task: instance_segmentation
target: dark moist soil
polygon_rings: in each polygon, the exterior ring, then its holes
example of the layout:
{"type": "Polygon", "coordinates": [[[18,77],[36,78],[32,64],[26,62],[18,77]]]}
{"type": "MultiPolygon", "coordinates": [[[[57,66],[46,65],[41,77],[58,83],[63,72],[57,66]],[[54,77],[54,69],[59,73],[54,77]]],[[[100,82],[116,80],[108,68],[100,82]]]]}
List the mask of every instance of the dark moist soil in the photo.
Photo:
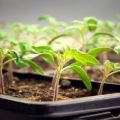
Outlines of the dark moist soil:
{"type": "MultiPolygon", "coordinates": [[[[50,81],[46,81],[30,79],[26,79],[22,80],[24,79],[15,78],[16,80],[17,81],[13,84],[7,87],[6,92],[6,94],[12,96],[20,98],[25,98],[29,100],[36,101],[52,101],[53,91],[52,93],[51,87],[51,83],[50,81]]],[[[58,100],[66,100],[74,98],[78,98],[88,96],[92,96],[97,95],[97,91],[99,90],[94,90],[90,91],[84,88],[77,88],[73,86],[71,86],[71,85],[66,88],[63,88],[60,84],[59,87],[59,91],[58,100]]],[[[103,94],[111,93],[109,91],[103,91],[103,94]]]]}

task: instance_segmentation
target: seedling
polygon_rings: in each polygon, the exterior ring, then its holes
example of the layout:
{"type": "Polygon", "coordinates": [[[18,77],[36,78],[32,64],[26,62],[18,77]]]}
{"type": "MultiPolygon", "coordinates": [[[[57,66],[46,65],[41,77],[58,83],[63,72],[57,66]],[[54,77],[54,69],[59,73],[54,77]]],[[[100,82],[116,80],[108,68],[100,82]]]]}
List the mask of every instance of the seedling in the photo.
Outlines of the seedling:
{"type": "Polygon", "coordinates": [[[0,79],[1,89],[1,93],[4,94],[5,94],[5,87],[4,83],[2,70],[3,70],[4,65],[5,65],[12,61],[16,60],[16,53],[13,51],[11,51],[7,49],[0,48],[0,79]],[[6,61],[6,59],[7,59],[7,60],[6,61]]]}
{"type": "MultiPolygon", "coordinates": [[[[5,85],[4,86],[3,73],[2,73],[3,68],[6,64],[10,64],[10,66],[8,67],[9,79],[11,82],[12,83],[13,80],[13,73],[12,72],[14,72],[12,71],[13,65],[11,63],[15,62],[19,67],[27,67],[27,66],[30,66],[33,70],[34,71],[40,74],[43,74],[43,69],[41,67],[36,65],[37,64],[32,61],[33,58],[34,58],[34,56],[32,56],[31,58],[30,57],[29,58],[27,53],[28,53],[28,47],[26,46],[26,44],[23,43],[23,44],[20,43],[19,45],[20,45],[20,49],[21,51],[19,52],[19,51],[15,52],[15,50],[7,49],[0,47],[0,84],[1,84],[1,92],[2,94],[5,94],[5,85]],[[19,52],[18,54],[17,52],[19,52]]],[[[29,50],[29,56],[31,55],[29,50]]]]}
{"type": "MultiPolygon", "coordinates": [[[[120,72],[120,65],[117,63],[110,62],[109,60],[106,60],[103,65],[103,69],[101,70],[103,74],[103,78],[102,78],[100,86],[98,91],[98,95],[101,95],[103,91],[103,87],[105,82],[107,79],[107,78],[116,73],[120,72]]],[[[94,48],[88,52],[90,54],[94,56],[94,57],[101,53],[102,52],[107,51],[111,51],[114,49],[110,48],[94,48]]]]}
{"type": "MultiPolygon", "coordinates": [[[[50,45],[58,39],[61,38],[69,37],[73,38],[78,41],[79,41],[80,46],[79,44],[80,51],[81,50],[86,51],[85,49],[88,47],[84,47],[87,45],[87,39],[84,37],[90,32],[94,32],[96,30],[97,24],[97,20],[94,18],[88,18],[83,21],[74,21],[72,25],[68,26],[67,25],[61,30],[56,29],[58,30],[52,37],[48,42],[49,46],[50,45]]],[[[55,27],[54,30],[55,31],[56,31],[55,27]]]]}
{"type": "Polygon", "coordinates": [[[53,17],[51,16],[46,15],[38,17],[38,20],[41,21],[47,21],[52,27],[57,28],[63,28],[67,26],[67,24],[65,22],[61,21],[59,21],[53,17]]]}
{"type": "Polygon", "coordinates": [[[92,89],[92,85],[91,84],[90,79],[87,74],[84,70],[83,67],[87,65],[93,66],[94,65],[99,64],[99,61],[94,57],[92,56],[97,55],[102,52],[109,50],[109,48],[100,48],[93,50],[89,51],[89,53],[85,53],[80,51],[76,51],[78,50],[68,48],[63,50],[60,54],[59,52],[53,50],[50,46],[39,46],[37,47],[33,46],[33,48],[34,52],[41,56],[45,56],[43,57],[45,58],[49,61],[54,64],[55,68],[55,74],[52,81],[53,98],[53,101],[56,101],[58,97],[58,89],[59,89],[58,87],[60,79],[62,72],[68,69],[71,69],[80,76],[82,80],[86,87],[90,90],[92,89]],[[68,63],[71,61],[72,59],[72,63],[68,63]]]}
{"type": "Polygon", "coordinates": [[[120,65],[117,63],[109,62],[111,61],[107,60],[104,62],[103,69],[103,75],[100,86],[98,91],[98,95],[101,95],[103,91],[103,88],[104,84],[108,77],[109,77],[116,73],[120,72],[120,65]]]}

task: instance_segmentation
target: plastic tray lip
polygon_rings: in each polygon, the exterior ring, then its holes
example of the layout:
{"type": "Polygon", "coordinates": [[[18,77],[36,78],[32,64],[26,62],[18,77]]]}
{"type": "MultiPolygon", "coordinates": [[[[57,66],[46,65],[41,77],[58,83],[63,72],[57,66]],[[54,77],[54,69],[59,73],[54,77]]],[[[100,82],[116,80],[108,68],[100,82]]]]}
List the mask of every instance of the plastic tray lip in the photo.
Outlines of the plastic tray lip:
{"type": "MultiPolygon", "coordinates": [[[[109,94],[101,95],[90,96],[78,98],[66,100],[57,101],[53,102],[54,101],[42,102],[44,101],[40,102],[42,101],[39,102],[31,101],[24,98],[20,98],[14,97],[8,95],[4,95],[0,94],[0,100],[5,100],[12,101],[25,104],[38,105],[66,105],[83,102],[88,102],[98,100],[107,99],[118,98],[120,95],[120,90],[118,90],[119,87],[120,89],[120,84],[112,83],[105,83],[105,85],[116,86],[117,88],[118,92],[109,94]]],[[[20,77],[24,77],[22,76],[25,75],[25,77],[31,77],[31,76],[36,79],[37,78],[41,78],[39,79],[43,78],[47,80],[51,80],[52,78],[53,77],[42,75],[41,75],[34,73],[24,73],[16,71],[13,70],[13,74],[16,76],[20,77]]],[[[96,81],[90,81],[96,85],[99,85],[100,83],[96,81]]],[[[74,79],[74,81],[76,81],[82,83],[81,81],[74,79]]],[[[8,70],[2,70],[6,72],[8,70]]],[[[73,79],[68,79],[72,81],[73,81],[73,79]]]]}
{"type": "MultiPolygon", "coordinates": [[[[102,112],[108,112],[111,108],[112,110],[116,109],[120,109],[120,106],[114,106],[116,107],[111,107],[96,109],[98,108],[94,109],[87,110],[81,111],[77,111],[65,112],[63,113],[61,112],[48,114],[47,116],[45,114],[45,117],[62,117],[66,116],[65,117],[70,115],[71,114],[73,116],[77,116],[84,115],[97,113],[102,112]]],[[[43,116],[44,116],[44,115],[43,114],[43,116]]]]}
{"type": "Polygon", "coordinates": [[[51,106],[49,105],[53,106],[57,106],[61,105],[59,106],[64,105],[74,104],[81,103],[92,102],[98,100],[96,101],[100,101],[112,99],[120,98],[120,93],[112,93],[110,94],[101,95],[91,96],[86,97],[71,99],[67,100],[55,101],[46,101],[48,102],[41,101],[43,102],[39,101],[41,102],[37,101],[39,102],[34,101],[30,101],[26,99],[22,98],[13,97],[8,95],[4,95],[0,94],[0,100],[6,100],[10,101],[24,104],[37,105],[47,105],[51,106]]]}

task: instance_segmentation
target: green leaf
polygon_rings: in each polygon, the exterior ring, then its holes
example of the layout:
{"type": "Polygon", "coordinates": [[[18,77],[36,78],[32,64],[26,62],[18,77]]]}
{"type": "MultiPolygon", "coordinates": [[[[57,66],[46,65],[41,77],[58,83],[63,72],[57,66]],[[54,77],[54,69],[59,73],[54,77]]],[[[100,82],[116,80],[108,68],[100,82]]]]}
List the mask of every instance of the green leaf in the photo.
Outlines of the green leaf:
{"type": "Polygon", "coordinates": [[[81,67],[77,65],[74,64],[70,65],[72,70],[79,75],[82,80],[84,84],[87,88],[88,90],[92,90],[92,85],[89,77],[82,67],[81,67]]]}
{"type": "Polygon", "coordinates": [[[118,47],[117,45],[114,49],[115,52],[119,55],[120,55],[120,44],[118,47]]]}
{"type": "Polygon", "coordinates": [[[35,53],[36,54],[32,53],[32,55],[30,52],[29,54],[25,54],[25,55],[21,57],[24,59],[33,59],[39,56],[39,54],[35,53]]]}
{"type": "Polygon", "coordinates": [[[106,71],[109,73],[114,70],[114,63],[113,63],[108,60],[107,59],[104,63],[106,71]]]}
{"type": "Polygon", "coordinates": [[[39,74],[43,74],[43,69],[34,62],[32,60],[24,59],[23,58],[23,62],[27,64],[31,67],[33,71],[39,74]]]}
{"type": "Polygon", "coordinates": [[[13,56],[15,59],[15,61],[19,61],[20,58],[18,54],[14,51],[13,52],[13,56]]]}
{"type": "Polygon", "coordinates": [[[3,49],[4,48],[0,47],[0,59],[2,58],[4,51],[3,53],[3,49]]]}
{"type": "Polygon", "coordinates": [[[52,47],[48,45],[44,46],[34,46],[32,47],[34,51],[36,51],[38,53],[43,53],[49,51],[53,51],[52,47]]]}
{"type": "Polygon", "coordinates": [[[120,42],[120,40],[118,36],[111,34],[113,33],[105,32],[97,32],[92,36],[94,37],[101,36],[99,35],[104,36],[108,36],[112,38],[113,38],[119,42],[120,42]]]}
{"type": "Polygon", "coordinates": [[[18,62],[20,58],[17,52],[10,50],[8,50],[6,56],[7,57],[15,58],[15,61],[18,62]]]}
{"type": "Polygon", "coordinates": [[[18,60],[20,61],[15,61],[16,65],[20,67],[28,67],[29,66],[28,63],[27,63],[21,59],[18,60]]]}
{"type": "Polygon", "coordinates": [[[52,55],[50,54],[43,54],[42,57],[46,62],[50,63],[54,63],[54,59],[52,55]]]}
{"type": "Polygon", "coordinates": [[[76,49],[74,49],[64,52],[64,56],[66,56],[66,58],[73,59],[77,62],[78,62],[83,65],[94,65],[99,64],[99,61],[94,57],[90,55],[90,54],[75,50],[76,49]]]}
{"type": "Polygon", "coordinates": [[[97,22],[96,18],[90,17],[86,18],[84,20],[86,24],[87,25],[89,30],[91,31],[95,31],[97,27],[97,22]]]}
{"type": "Polygon", "coordinates": [[[82,67],[83,65],[79,62],[75,62],[67,66],[65,66],[62,70],[62,72],[67,70],[72,68],[70,67],[73,66],[73,65],[82,67]]]}
{"type": "Polygon", "coordinates": [[[28,42],[19,42],[18,46],[19,46],[21,52],[24,53],[28,52],[30,49],[30,44],[29,46],[28,42]]]}
{"type": "Polygon", "coordinates": [[[14,62],[20,67],[31,67],[33,71],[39,74],[43,74],[43,69],[34,62],[32,60],[28,59],[19,59],[19,61],[14,62]]]}
{"type": "Polygon", "coordinates": [[[50,16],[46,15],[45,16],[41,16],[37,19],[41,21],[43,20],[49,22],[51,24],[56,25],[57,23],[56,19],[50,16]]]}
{"type": "Polygon", "coordinates": [[[104,63],[106,71],[109,73],[116,70],[120,70],[120,65],[118,63],[114,63],[108,60],[107,59],[104,63]]]}
{"type": "Polygon", "coordinates": [[[114,50],[112,48],[102,47],[98,48],[93,48],[88,51],[88,55],[89,54],[95,57],[102,53],[103,52],[114,50]]]}
{"type": "Polygon", "coordinates": [[[104,32],[96,32],[95,34],[94,32],[93,38],[95,36],[102,35],[106,36],[106,35],[110,37],[114,37],[114,35],[110,33],[104,32]]]}
{"type": "Polygon", "coordinates": [[[99,64],[99,62],[96,58],[89,54],[81,52],[77,52],[76,54],[76,51],[73,55],[73,58],[77,61],[84,65],[94,65],[99,64]]]}

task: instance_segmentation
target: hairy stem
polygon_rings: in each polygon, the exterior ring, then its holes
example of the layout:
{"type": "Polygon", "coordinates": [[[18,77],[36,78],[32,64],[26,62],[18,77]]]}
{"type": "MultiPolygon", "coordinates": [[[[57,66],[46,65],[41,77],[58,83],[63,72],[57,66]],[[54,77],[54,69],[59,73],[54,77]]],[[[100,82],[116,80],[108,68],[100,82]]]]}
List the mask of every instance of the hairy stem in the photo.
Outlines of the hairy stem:
{"type": "Polygon", "coordinates": [[[104,75],[101,82],[98,92],[98,95],[101,95],[103,91],[103,89],[104,83],[107,78],[106,75],[104,75]]]}
{"type": "MultiPolygon", "coordinates": [[[[1,93],[4,94],[5,94],[5,87],[4,82],[3,75],[2,71],[3,69],[2,65],[0,67],[0,79],[1,89],[1,93]]],[[[2,64],[3,63],[3,59],[1,59],[0,62],[2,64]]]]}
{"type": "Polygon", "coordinates": [[[56,69],[55,75],[52,82],[53,96],[53,101],[57,101],[59,88],[59,82],[62,70],[62,66],[60,66],[62,65],[58,66],[57,71],[56,69]]]}
{"type": "Polygon", "coordinates": [[[106,75],[107,74],[104,75],[102,80],[98,91],[98,95],[101,95],[103,91],[104,81],[105,83],[106,79],[112,75],[117,73],[120,72],[120,70],[115,70],[117,71],[114,71],[106,75]]]}
{"type": "Polygon", "coordinates": [[[12,84],[13,81],[13,71],[12,73],[13,69],[13,62],[11,61],[10,60],[8,70],[9,80],[12,84]]]}
{"type": "Polygon", "coordinates": [[[3,65],[3,66],[15,60],[15,58],[11,58],[13,59],[10,59],[4,62],[3,65]]]}
{"type": "Polygon", "coordinates": [[[111,76],[112,75],[120,72],[120,70],[115,70],[117,71],[114,71],[108,74],[107,77],[111,76]]]}

